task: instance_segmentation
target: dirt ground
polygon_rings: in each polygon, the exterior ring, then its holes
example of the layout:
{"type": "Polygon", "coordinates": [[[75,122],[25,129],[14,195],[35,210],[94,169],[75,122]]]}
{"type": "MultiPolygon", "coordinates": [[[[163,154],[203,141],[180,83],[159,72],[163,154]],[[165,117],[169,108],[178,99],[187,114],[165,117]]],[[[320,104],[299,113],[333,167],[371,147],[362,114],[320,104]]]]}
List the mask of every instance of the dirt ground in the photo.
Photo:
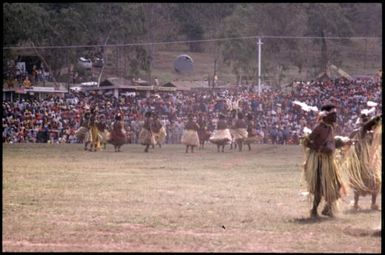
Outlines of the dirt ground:
{"type": "MultiPolygon", "coordinates": [[[[122,152],[116,153],[110,145],[106,151],[90,152],[82,150],[82,145],[18,144],[3,144],[3,228],[2,237],[3,251],[80,252],[118,251],[127,252],[283,252],[318,253],[328,252],[369,253],[381,253],[381,237],[378,230],[381,224],[381,211],[370,211],[370,196],[360,198],[361,211],[351,211],[352,192],[340,202],[340,211],[336,218],[321,217],[317,220],[308,219],[311,202],[306,195],[306,187],[301,178],[301,167],[304,157],[302,149],[299,145],[254,145],[251,151],[231,151],[228,146],[223,153],[217,153],[215,146],[209,145],[203,150],[185,154],[183,145],[165,145],[144,154],[142,145],[123,145],[122,152]]],[[[377,200],[381,209],[381,194],[377,200]]]]}

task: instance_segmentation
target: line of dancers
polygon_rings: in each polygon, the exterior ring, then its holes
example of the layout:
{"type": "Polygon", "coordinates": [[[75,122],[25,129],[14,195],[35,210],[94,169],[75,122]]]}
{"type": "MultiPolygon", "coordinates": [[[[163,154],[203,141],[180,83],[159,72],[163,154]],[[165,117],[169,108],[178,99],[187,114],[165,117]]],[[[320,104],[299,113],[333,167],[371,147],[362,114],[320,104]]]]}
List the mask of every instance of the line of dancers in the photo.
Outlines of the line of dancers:
{"type": "MultiPolygon", "coordinates": [[[[243,145],[247,145],[249,150],[251,150],[251,144],[261,141],[262,137],[256,134],[255,130],[256,124],[253,119],[251,114],[247,114],[247,120],[244,119],[244,113],[233,110],[228,116],[220,114],[214,131],[212,133],[208,128],[208,121],[202,113],[198,113],[198,115],[188,114],[181,139],[181,143],[186,146],[186,154],[190,151],[193,153],[195,148],[204,149],[205,142],[210,142],[216,145],[218,152],[224,152],[225,145],[230,145],[230,149],[234,149],[243,150],[243,145]]],[[[78,139],[84,143],[84,150],[89,151],[95,151],[105,149],[107,144],[112,144],[116,152],[120,152],[123,145],[127,143],[131,134],[125,130],[122,118],[122,113],[117,113],[111,126],[107,126],[106,119],[104,114],[98,114],[97,108],[87,107],[81,120],[80,127],[75,133],[78,139]]],[[[144,116],[144,122],[139,133],[139,143],[145,146],[144,152],[148,153],[150,148],[161,147],[165,140],[167,135],[166,129],[162,124],[157,114],[152,112],[146,112],[144,116]]]]}

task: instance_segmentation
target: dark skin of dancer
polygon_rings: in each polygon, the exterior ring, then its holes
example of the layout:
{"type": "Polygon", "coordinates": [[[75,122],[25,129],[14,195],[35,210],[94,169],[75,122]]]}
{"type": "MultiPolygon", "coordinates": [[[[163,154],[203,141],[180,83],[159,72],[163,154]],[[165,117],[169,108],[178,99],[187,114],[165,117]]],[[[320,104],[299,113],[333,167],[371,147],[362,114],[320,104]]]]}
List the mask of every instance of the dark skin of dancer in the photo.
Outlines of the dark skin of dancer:
{"type": "MultiPolygon", "coordinates": [[[[317,209],[320,203],[322,197],[321,186],[321,181],[320,176],[319,167],[317,167],[317,178],[314,196],[313,205],[312,210],[311,208],[310,214],[311,218],[317,218],[318,216],[317,209]]],[[[328,134],[326,133],[328,132],[327,128],[324,128],[324,124],[316,127],[312,133],[311,136],[318,137],[316,136],[321,137],[322,141],[327,139],[328,134]]],[[[330,125],[332,125],[336,122],[337,118],[337,116],[336,112],[332,112],[323,118],[324,122],[330,125]]],[[[332,216],[331,209],[331,205],[327,204],[322,212],[322,214],[330,216],[332,216]]],[[[332,153],[332,151],[330,151],[326,153],[332,153]]]]}

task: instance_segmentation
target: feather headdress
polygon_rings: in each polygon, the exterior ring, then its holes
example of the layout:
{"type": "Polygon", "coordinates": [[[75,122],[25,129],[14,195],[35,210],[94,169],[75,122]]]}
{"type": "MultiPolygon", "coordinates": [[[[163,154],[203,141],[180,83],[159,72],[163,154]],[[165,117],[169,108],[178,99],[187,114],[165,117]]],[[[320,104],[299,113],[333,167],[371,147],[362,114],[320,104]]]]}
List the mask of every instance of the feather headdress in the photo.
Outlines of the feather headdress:
{"type": "Polygon", "coordinates": [[[365,109],[361,110],[361,114],[364,114],[368,116],[370,114],[374,113],[376,108],[374,107],[370,108],[372,109],[365,109]]]}
{"type": "Polygon", "coordinates": [[[304,135],[308,135],[312,133],[312,130],[306,127],[304,127],[303,130],[304,135]]]}
{"type": "Polygon", "coordinates": [[[351,138],[344,136],[335,136],[334,138],[337,140],[338,139],[345,143],[351,140],[349,139],[351,138]]]}
{"type": "Polygon", "coordinates": [[[299,105],[301,108],[303,110],[307,112],[312,111],[317,112],[319,111],[317,107],[315,106],[310,106],[305,103],[295,100],[294,102],[293,100],[293,104],[299,105]]]}
{"type": "Polygon", "coordinates": [[[368,101],[367,104],[368,107],[376,107],[378,104],[372,101],[368,101]]]}

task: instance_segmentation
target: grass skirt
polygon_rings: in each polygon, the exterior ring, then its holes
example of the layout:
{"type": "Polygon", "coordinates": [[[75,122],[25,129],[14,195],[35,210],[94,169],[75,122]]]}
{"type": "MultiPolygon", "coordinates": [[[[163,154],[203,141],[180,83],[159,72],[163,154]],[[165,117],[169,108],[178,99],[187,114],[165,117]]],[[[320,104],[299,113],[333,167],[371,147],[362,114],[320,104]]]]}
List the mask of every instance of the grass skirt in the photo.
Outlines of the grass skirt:
{"type": "Polygon", "coordinates": [[[341,165],[344,172],[347,176],[349,181],[349,185],[354,191],[359,193],[359,195],[364,196],[373,192],[379,192],[381,185],[381,141],[378,133],[379,129],[376,129],[371,144],[368,136],[362,138],[358,137],[358,142],[353,146],[349,150],[341,165]]]}
{"type": "Polygon", "coordinates": [[[158,133],[154,133],[153,131],[153,134],[155,141],[156,144],[160,144],[164,143],[165,139],[167,135],[167,133],[164,127],[162,127],[158,133]]]}
{"type": "Polygon", "coordinates": [[[155,139],[153,135],[152,136],[152,132],[146,129],[142,128],[139,134],[139,143],[143,145],[154,145],[155,143],[155,139]]]}
{"type": "Polygon", "coordinates": [[[382,182],[382,177],[381,179],[382,169],[382,123],[379,123],[375,129],[374,130],[373,139],[372,144],[369,151],[369,155],[373,155],[370,161],[370,168],[375,169],[376,177],[377,175],[381,184],[382,182]]]}
{"type": "Polygon", "coordinates": [[[317,153],[317,152],[306,147],[305,152],[306,158],[304,166],[304,178],[307,184],[307,188],[310,194],[314,195],[316,191],[317,173],[317,168],[320,174],[321,197],[322,195],[326,202],[335,203],[342,195],[346,195],[346,187],[344,183],[343,178],[340,174],[338,170],[337,165],[334,159],[334,154],[328,155],[321,153],[317,153]]]}
{"type": "Polygon", "coordinates": [[[126,133],[125,130],[121,129],[117,129],[119,130],[112,130],[110,134],[110,138],[108,142],[115,146],[120,146],[126,143],[127,143],[126,133]]]}
{"type": "Polygon", "coordinates": [[[89,129],[90,139],[91,145],[92,145],[96,148],[100,148],[100,146],[101,136],[100,136],[98,128],[95,126],[91,126],[90,131],[89,129]]]}
{"type": "Polygon", "coordinates": [[[197,131],[193,130],[184,130],[181,139],[181,143],[185,145],[198,146],[199,144],[199,139],[197,131]]]}
{"type": "Polygon", "coordinates": [[[110,132],[106,130],[102,132],[99,131],[100,139],[100,143],[102,144],[106,144],[110,138],[110,132]]]}
{"type": "Polygon", "coordinates": [[[85,127],[80,127],[79,129],[75,131],[75,135],[77,139],[81,142],[84,142],[89,141],[89,129],[85,127]]]}
{"type": "Polygon", "coordinates": [[[242,139],[243,140],[247,138],[248,136],[248,134],[247,129],[243,128],[240,128],[236,129],[232,129],[231,132],[232,135],[234,140],[242,139]]]}
{"type": "Polygon", "coordinates": [[[221,145],[224,144],[230,143],[230,142],[232,139],[229,129],[224,129],[220,130],[215,130],[209,139],[212,143],[221,145]]]}

